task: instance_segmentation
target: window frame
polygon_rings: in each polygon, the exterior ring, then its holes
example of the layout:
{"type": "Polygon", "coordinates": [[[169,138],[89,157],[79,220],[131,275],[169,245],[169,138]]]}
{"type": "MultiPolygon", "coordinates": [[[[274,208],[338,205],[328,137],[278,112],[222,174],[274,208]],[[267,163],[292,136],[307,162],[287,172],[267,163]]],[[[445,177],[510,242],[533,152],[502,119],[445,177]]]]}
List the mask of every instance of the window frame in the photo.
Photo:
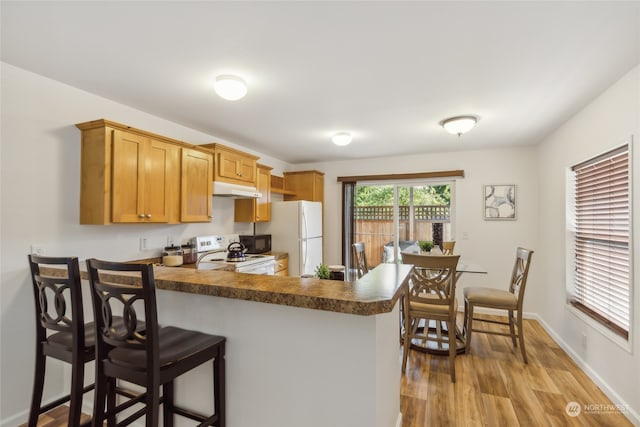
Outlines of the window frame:
{"type": "Polygon", "coordinates": [[[593,327],[601,333],[619,345],[631,352],[632,339],[634,331],[634,314],[633,310],[634,292],[634,274],[633,237],[634,233],[633,214],[633,168],[634,158],[632,138],[629,139],[611,149],[590,157],[567,168],[566,192],[567,216],[566,225],[567,235],[566,258],[567,262],[566,285],[566,306],[569,311],[593,327]],[[595,310],[585,309],[580,303],[576,303],[574,296],[576,291],[576,244],[576,184],[575,169],[585,165],[593,164],[612,156],[626,146],[627,150],[627,178],[628,228],[627,232],[628,272],[627,280],[628,288],[628,329],[625,334],[619,326],[612,327],[609,320],[600,316],[595,310]]]}

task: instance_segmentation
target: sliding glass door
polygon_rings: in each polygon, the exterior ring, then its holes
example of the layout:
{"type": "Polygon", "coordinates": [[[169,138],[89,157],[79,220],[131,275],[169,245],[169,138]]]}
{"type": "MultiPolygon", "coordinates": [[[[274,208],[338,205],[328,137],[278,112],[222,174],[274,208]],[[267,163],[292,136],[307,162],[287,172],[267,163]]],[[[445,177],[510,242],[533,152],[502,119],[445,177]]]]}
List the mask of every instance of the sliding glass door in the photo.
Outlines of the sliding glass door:
{"type": "MultiPolygon", "coordinates": [[[[444,240],[452,240],[452,214],[451,209],[454,186],[453,181],[436,181],[404,182],[380,182],[353,183],[351,198],[345,198],[345,205],[343,210],[345,229],[345,252],[354,242],[363,242],[369,267],[373,268],[381,263],[401,262],[400,251],[419,252],[418,242],[429,240],[438,245],[444,240]]],[[[351,256],[346,256],[347,266],[352,266],[351,256]]]]}

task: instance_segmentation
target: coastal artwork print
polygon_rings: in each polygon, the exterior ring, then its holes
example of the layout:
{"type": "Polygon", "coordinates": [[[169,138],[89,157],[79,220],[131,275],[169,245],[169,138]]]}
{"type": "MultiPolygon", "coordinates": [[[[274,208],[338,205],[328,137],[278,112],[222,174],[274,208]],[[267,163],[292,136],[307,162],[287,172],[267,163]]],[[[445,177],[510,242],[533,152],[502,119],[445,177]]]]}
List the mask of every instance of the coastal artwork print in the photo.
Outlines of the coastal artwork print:
{"type": "Polygon", "coordinates": [[[516,220],[516,185],[484,185],[484,220],[516,220]]]}

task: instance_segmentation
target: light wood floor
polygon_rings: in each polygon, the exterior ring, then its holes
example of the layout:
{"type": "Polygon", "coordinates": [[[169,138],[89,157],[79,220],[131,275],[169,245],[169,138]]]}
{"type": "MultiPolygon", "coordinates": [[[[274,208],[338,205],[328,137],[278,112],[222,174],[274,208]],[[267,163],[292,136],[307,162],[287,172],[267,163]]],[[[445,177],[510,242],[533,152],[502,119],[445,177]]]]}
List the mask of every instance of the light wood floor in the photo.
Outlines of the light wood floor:
{"type": "MultiPolygon", "coordinates": [[[[565,410],[568,402],[576,402],[583,408],[589,404],[592,412],[604,412],[597,409],[613,404],[557,345],[536,321],[525,320],[525,338],[529,363],[524,365],[519,350],[514,353],[510,338],[483,334],[473,334],[470,353],[456,357],[456,384],[451,384],[447,357],[433,356],[415,351],[410,352],[406,374],[402,376],[401,395],[401,410],[403,414],[403,427],[488,426],[530,426],[534,427],[551,426],[586,426],[603,427],[633,426],[624,416],[618,413],[585,413],[584,408],[577,417],[570,417],[565,410]]],[[[61,407],[41,416],[38,425],[42,427],[65,427],[68,407],[61,407]]]]}
{"type": "MultiPolygon", "coordinates": [[[[38,420],[37,427],[60,427],[67,426],[67,420],[69,407],[63,405],[52,410],[40,416],[38,420]]],[[[88,415],[84,414],[81,417],[81,423],[83,423],[90,420],[92,418],[88,415]]],[[[25,427],[28,425],[25,423],[19,427],[25,427]]]]}
{"type": "MultiPolygon", "coordinates": [[[[511,338],[477,333],[472,336],[471,352],[456,356],[456,384],[451,383],[447,356],[432,356],[414,350],[410,351],[406,373],[402,376],[401,393],[401,410],[403,414],[403,427],[444,426],[533,426],[537,427],[546,426],[633,426],[621,413],[605,413],[613,404],[604,394],[550,337],[536,320],[524,320],[526,347],[529,363],[524,365],[519,348],[514,353],[511,338]],[[581,413],[573,418],[567,414],[566,407],[569,402],[577,402],[581,408],[581,413]]],[[[492,325],[487,328],[500,328],[500,326],[492,325]]]]}

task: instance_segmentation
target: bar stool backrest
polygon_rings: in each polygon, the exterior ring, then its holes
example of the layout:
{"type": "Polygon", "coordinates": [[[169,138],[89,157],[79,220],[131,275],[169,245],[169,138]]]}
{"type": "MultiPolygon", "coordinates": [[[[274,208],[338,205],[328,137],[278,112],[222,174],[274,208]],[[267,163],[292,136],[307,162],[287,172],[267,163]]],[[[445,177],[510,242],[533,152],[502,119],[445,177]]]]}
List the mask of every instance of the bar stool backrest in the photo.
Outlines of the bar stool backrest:
{"type": "MultiPolygon", "coordinates": [[[[65,332],[71,334],[74,345],[72,347],[78,350],[85,348],[84,318],[80,275],[78,259],[74,257],[44,257],[31,254],[28,258],[31,272],[36,312],[36,330],[38,342],[43,342],[47,340],[48,331],[65,332]],[[48,265],[53,267],[66,266],[66,277],[55,275],[46,275],[41,272],[41,266],[48,265]]],[[[62,359],[71,363],[70,357],[62,359]]]]}
{"type": "Polygon", "coordinates": [[[91,293],[97,331],[96,344],[98,354],[103,355],[112,347],[135,349],[145,349],[148,355],[158,354],[157,333],[158,329],[156,297],[154,283],[153,268],[152,264],[135,264],[119,263],[89,259],[87,264],[91,286],[91,293]],[[117,275],[109,275],[109,272],[132,272],[131,279],[127,276],[117,275]]]}

